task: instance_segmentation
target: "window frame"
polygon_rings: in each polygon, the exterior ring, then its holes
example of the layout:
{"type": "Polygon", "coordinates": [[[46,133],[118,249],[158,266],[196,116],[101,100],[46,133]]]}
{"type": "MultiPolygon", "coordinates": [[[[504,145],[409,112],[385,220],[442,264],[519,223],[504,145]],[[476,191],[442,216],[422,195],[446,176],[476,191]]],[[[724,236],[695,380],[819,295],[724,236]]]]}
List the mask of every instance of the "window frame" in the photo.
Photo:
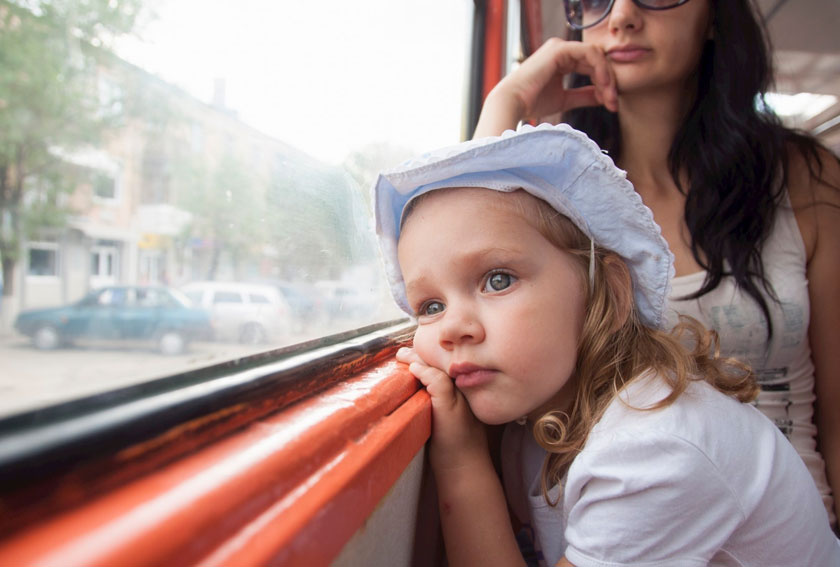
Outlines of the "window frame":
{"type": "Polygon", "coordinates": [[[411,340],[414,326],[405,319],[386,322],[127,387],[10,416],[0,419],[0,504],[7,513],[0,515],[0,544],[4,535],[77,505],[91,497],[149,473],[163,462],[170,462],[225,437],[235,430],[268,415],[281,413],[305,399],[317,398],[321,392],[360,372],[391,357],[397,348],[411,340]],[[37,495],[61,493],[59,486],[85,486],[85,490],[70,491],[46,500],[37,495]],[[188,432],[186,442],[180,434],[188,432]]]}
{"type": "Polygon", "coordinates": [[[37,241],[31,241],[27,242],[26,247],[27,252],[26,259],[26,278],[29,279],[45,281],[59,278],[62,267],[61,248],[58,242],[39,240],[37,241]],[[31,252],[34,250],[49,251],[54,254],[54,273],[50,274],[31,274],[32,265],[31,260],[31,252]]]}

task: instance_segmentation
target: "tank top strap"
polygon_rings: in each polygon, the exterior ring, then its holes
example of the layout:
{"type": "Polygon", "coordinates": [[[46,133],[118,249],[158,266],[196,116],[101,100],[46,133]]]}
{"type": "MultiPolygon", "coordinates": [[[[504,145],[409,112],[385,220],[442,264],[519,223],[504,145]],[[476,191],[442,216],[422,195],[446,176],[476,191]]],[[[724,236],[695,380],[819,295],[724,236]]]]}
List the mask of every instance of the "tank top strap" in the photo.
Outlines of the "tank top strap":
{"type": "Polygon", "coordinates": [[[774,257],[776,253],[801,259],[806,258],[806,248],[790,199],[788,191],[784,190],[782,199],[777,208],[772,227],[764,246],[763,255],[766,259],[770,251],[769,257],[774,257]]]}

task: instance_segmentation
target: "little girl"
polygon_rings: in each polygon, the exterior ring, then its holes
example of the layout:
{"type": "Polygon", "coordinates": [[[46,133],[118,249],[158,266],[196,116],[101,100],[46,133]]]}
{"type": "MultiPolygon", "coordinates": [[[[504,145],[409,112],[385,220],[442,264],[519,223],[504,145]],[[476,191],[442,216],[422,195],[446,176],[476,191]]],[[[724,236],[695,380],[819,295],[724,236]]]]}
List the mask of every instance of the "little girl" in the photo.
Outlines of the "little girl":
{"type": "Polygon", "coordinates": [[[840,566],[840,544],[829,529],[825,510],[810,475],[795,451],[774,425],[749,404],[758,391],[752,374],[735,362],[716,360],[714,341],[694,322],[685,319],[672,336],[661,332],[673,259],[652,215],[619,169],[584,135],[568,127],[545,125],[469,142],[434,152],[381,175],[375,186],[377,228],[394,296],[401,307],[418,319],[414,347],[397,353],[432,396],[433,422],[430,457],[438,488],[440,513],[450,566],[539,564],[570,566],[840,566]],[[494,469],[482,424],[507,424],[502,442],[504,489],[494,469]]]}

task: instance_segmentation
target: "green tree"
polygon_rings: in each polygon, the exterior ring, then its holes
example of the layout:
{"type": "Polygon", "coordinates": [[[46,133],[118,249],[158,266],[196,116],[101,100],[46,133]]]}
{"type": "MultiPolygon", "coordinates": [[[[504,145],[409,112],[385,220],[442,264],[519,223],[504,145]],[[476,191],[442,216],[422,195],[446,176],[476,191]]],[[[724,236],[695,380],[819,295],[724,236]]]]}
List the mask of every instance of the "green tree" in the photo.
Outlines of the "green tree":
{"type": "Polygon", "coordinates": [[[205,162],[183,158],[175,173],[175,181],[180,207],[193,214],[193,219],[188,228],[188,236],[201,239],[209,243],[211,254],[206,279],[215,279],[223,252],[228,254],[235,270],[243,263],[259,257],[263,245],[266,241],[266,202],[264,189],[247,167],[232,156],[228,154],[223,156],[213,168],[207,169],[205,162]]]}
{"type": "Polygon", "coordinates": [[[282,277],[311,280],[338,278],[347,267],[370,257],[372,248],[372,224],[370,216],[354,182],[341,167],[325,165],[305,156],[295,154],[289,156],[277,169],[269,183],[268,196],[268,228],[270,241],[277,252],[277,259],[282,277]]]}
{"type": "Polygon", "coordinates": [[[61,159],[60,154],[97,142],[104,131],[124,109],[116,100],[103,100],[96,81],[97,66],[109,61],[114,39],[131,31],[137,23],[142,0],[0,0],[0,252],[5,283],[3,295],[13,294],[12,284],[22,242],[45,226],[61,224],[63,219],[60,194],[71,191],[75,185],[71,168],[61,159]]]}
{"type": "Polygon", "coordinates": [[[377,142],[365,146],[361,149],[350,153],[345,159],[342,165],[345,169],[356,182],[366,203],[371,207],[371,189],[379,173],[387,169],[395,167],[404,161],[414,156],[415,152],[407,148],[384,142],[377,142]]]}

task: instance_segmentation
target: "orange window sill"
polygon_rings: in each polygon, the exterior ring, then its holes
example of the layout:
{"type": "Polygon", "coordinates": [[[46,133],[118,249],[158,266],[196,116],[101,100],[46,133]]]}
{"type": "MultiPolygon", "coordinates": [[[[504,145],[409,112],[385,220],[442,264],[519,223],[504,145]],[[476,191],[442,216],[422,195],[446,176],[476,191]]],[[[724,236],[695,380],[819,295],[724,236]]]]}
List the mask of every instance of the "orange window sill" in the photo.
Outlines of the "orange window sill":
{"type": "Polygon", "coordinates": [[[363,523],[431,435],[431,401],[404,366],[391,359],[335,385],[276,414],[256,420],[244,428],[181,459],[70,510],[46,518],[0,542],[0,565],[68,566],[73,565],[317,565],[329,563],[363,523]]]}

